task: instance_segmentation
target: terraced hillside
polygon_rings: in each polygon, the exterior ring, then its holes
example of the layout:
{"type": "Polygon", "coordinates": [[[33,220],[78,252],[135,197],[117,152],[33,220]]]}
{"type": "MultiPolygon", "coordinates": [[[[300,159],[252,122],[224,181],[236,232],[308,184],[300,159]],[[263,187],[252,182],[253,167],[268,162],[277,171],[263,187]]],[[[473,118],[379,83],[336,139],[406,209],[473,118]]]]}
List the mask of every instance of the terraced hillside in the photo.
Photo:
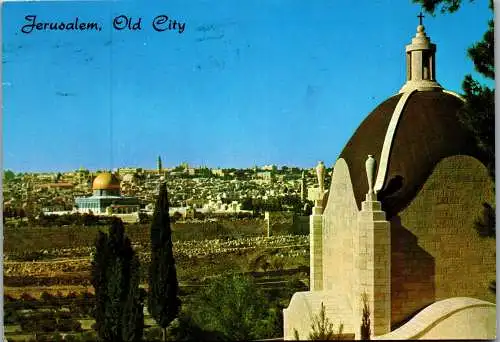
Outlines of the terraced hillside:
{"type": "MultiPolygon", "coordinates": [[[[90,264],[94,248],[87,243],[81,243],[77,246],[60,248],[60,242],[54,242],[58,247],[50,248],[42,232],[38,239],[44,239],[42,248],[29,247],[22,251],[18,248],[14,250],[5,249],[4,276],[4,285],[6,317],[5,323],[8,340],[30,340],[37,331],[37,339],[53,340],[55,333],[66,334],[77,334],[79,339],[86,336],[91,339],[93,331],[91,327],[93,323],[90,313],[93,289],[90,283],[90,264]],[[86,298],[84,305],[81,298],[86,298]]],[[[181,239],[174,240],[174,253],[181,293],[181,298],[184,302],[198,289],[210,283],[211,279],[222,274],[235,273],[251,275],[260,288],[286,306],[292,294],[297,291],[306,290],[308,286],[309,258],[309,248],[308,235],[288,235],[268,237],[256,236],[257,234],[234,233],[213,239],[200,239],[201,233],[197,240],[181,239]]],[[[141,232],[135,231],[135,237],[142,235],[142,239],[132,238],[134,248],[140,257],[143,288],[147,289],[147,272],[149,260],[149,241],[145,237],[146,229],[141,232]]],[[[154,328],[154,322],[146,316],[146,324],[154,328]]],[[[63,236],[61,232],[47,231],[48,235],[57,233],[63,236]]],[[[86,237],[78,241],[90,240],[86,237]]]]}

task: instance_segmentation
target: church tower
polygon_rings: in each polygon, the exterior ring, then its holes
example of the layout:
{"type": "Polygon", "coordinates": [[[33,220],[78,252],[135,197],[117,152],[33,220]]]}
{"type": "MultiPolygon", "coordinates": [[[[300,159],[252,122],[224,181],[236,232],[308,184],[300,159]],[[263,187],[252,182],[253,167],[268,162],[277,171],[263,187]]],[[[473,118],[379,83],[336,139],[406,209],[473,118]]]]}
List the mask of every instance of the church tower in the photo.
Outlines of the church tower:
{"type": "Polygon", "coordinates": [[[436,80],[436,45],[432,43],[430,39],[426,34],[422,21],[423,16],[421,13],[419,16],[420,23],[417,27],[417,32],[410,44],[406,46],[406,84],[401,88],[400,93],[407,92],[413,90],[429,90],[442,89],[441,85],[436,80]]]}

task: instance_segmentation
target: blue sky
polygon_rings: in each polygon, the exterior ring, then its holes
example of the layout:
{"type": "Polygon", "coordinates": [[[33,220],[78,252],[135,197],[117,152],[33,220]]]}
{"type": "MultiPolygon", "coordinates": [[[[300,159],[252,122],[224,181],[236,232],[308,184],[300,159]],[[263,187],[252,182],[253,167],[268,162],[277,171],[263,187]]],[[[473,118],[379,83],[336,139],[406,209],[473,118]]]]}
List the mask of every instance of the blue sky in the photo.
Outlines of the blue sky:
{"type": "MultiPolygon", "coordinates": [[[[183,1],[152,0],[148,1],[82,2],[3,2],[2,88],[3,97],[3,167],[17,171],[69,171],[83,166],[92,170],[133,166],[155,168],[157,156],[161,155],[164,166],[171,167],[184,162],[212,167],[248,167],[268,164],[313,167],[319,159],[332,166],[350,136],[371,110],[388,97],[398,92],[405,80],[404,49],[416,32],[418,7],[409,0],[350,1],[330,0],[245,1],[215,0],[183,1]],[[27,15],[37,15],[37,22],[69,22],[78,17],[81,22],[96,22],[103,26],[101,31],[37,31],[27,34],[20,32],[27,15]],[[186,25],[184,33],[175,30],[156,32],[151,27],[152,18],[163,14],[186,25]],[[136,19],[141,17],[142,30],[117,30],[112,27],[113,18],[123,14],[136,19]]],[[[437,45],[437,79],[445,88],[459,92],[463,77],[467,72],[474,75],[472,62],[466,56],[466,48],[482,37],[491,14],[485,0],[465,4],[457,14],[423,18],[427,33],[437,45]]]]}

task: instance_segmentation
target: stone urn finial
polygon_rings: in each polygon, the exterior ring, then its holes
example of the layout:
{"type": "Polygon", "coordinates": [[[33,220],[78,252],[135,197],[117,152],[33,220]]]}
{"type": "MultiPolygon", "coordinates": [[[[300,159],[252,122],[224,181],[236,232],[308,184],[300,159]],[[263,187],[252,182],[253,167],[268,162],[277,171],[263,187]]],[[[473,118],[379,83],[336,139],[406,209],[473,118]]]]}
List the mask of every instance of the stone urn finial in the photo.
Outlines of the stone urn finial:
{"type": "Polygon", "coordinates": [[[375,178],[375,171],[377,164],[377,163],[373,155],[368,155],[368,157],[365,163],[366,170],[369,190],[368,188],[368,194],[369,194],[373,195],[374,193],[373,187],[375,178]]]}
{"type": "Polygon", "coordinates": [[[323,161],[319,161],[317,167],[316,165],[316,170],[318,181],[319,187],[321,194],[324,190],[324,185],[325,171],[326,169],[324,164],[323,161]]]}

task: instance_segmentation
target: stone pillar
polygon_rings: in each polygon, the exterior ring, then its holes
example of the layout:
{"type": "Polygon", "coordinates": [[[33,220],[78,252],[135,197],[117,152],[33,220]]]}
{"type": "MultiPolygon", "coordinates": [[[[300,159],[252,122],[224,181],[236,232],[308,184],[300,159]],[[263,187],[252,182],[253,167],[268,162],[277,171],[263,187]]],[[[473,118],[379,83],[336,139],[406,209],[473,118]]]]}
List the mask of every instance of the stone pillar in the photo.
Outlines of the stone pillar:
{"type": "Polygon", "coordinates": [[[390,295],[391,273],[391,244],[390,225],[386,218],[386,214],[381,208],[381,202],[378,201],[372,185],[374,177],[375,161],[370,155],[366,163],[369,189],[365,200],[362,204],[362,208],[358,216],[358,232],[359,236],[357,269],[358,273],[358,297],[356,301],[356,316],[359,317],[357,325],[359,330],[356,338],[360,338],[363,306],[361,302],[361,296],[366,293],[370,312],[371,332],[372,336],[382,335],[390,332],[391,324],[391,299],[390,295]]]}
{"type": "Polygon", "coordinates": [[[316,167],[318,186],[312,195],[312,198],[314,202],[314,206],[310,218],[310,291],[321,291],[323,288],[323,262],[322,264],[323,256],[323,251],[322,247],[323,237],[322,233],[323,219],[323,202],[325,194],[324,181],[326,169],[323,162],[319,161],[316,167]]]}
{"type": "Polygon", "coordinates": [[[310,217],[310,291],[321,291],[323,288],[323,274],[322,269],[323,265],[322,261],[323,257],[322,240],[323,239],[322,232],[323,208],[315,205],[313,209],[312,215],[310,217]]]}

